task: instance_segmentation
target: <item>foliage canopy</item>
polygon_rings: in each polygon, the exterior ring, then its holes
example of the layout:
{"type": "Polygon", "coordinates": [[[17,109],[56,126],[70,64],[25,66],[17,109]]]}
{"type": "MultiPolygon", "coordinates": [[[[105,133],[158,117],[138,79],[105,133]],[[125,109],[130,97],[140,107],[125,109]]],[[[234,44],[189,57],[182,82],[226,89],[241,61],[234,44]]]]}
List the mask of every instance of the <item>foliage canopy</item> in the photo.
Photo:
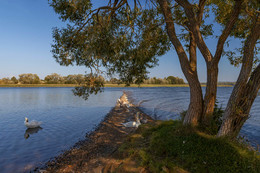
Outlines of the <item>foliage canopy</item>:
{"type": "MultiPolygon", "coordinates": [[[[92,77],[101,73],[105,73],[110,76],[114,75],[118,75],[121,81],[128,85],[134,82],[140,85],[146,77],[148,73],[147,69],[156,66],[158,61],[157,57],[165,54],[169,49],[170,45],[165,30],[160,26],[164,23],[156,10],[150,9],[141,9],[137,8],[131,11],[127,5],[117,10],[112,12],[108,10],[92,9],[91,1],[69,1],[63,0],[59,1],[55,0],[50,3],[63,21],[68,21],[67,27],[59,29],[55,28],[53,31],[54,43],[52,46],[52,52],[57,62],[66,66],[72,65],[85,66],[90,69],[90,73],[92,77]]],[[[96,83],[86,84],[90,86],[96,83]]]]}

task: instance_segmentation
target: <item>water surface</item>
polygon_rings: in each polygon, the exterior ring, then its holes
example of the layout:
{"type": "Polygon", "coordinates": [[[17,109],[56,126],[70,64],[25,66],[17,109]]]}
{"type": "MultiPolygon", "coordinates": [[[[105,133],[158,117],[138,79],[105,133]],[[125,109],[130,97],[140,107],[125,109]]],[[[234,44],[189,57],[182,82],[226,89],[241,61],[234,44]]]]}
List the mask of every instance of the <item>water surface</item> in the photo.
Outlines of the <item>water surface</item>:
{"type": "MultiPolygon", "coordinates": [[[[130,93],[130,99],[136,104],[141,103],[140,108],[145,112],[152,116],[153,118],[161,120],[176,119],[180,118],[179,113],[183,111],[188,109],[189,101],[189,87],[165,87],[160,88],[158,87],[156,88],[143,88],[129,89],[130,93]]],[[[241,131],[241,135],[249,139],[255,147],[255,143],[260,144],[260,95],[259,93],[252,107],[250,113],[250,118],[246,122],[243,127],[241,131]]],[[[224,109],[225,108],[232,91],[233,87],[218,87],[217,96],[218,105],[224,109]]],[[[205,94],[205,87],[203,87],[203,91],[205,94]]]]}
{"type": "MultiPolygon", "coordinates": [[[[90,97],[87,101],[73,95],[71,88],[0,88],[0,172],[6,173],[13,172],[23,172],[31,170],[33,167],[45,162],[61,153],[62,151],[70,148],[78,141],[84,138],[86,133],[94,129],[106,115],[115,105],[117,99],[122,95],[122,91],[125,90],[129,93],[129,100],[136,104],[139,104],[141,109],[155,119],[167,120],[180,118],[179,113],[188,108],[189,100],[189,87],[160,87],[158,88],[105,88],[104,92],[90,97]],[[30,120],[34,119],[43,122],[41,128],[29,130],[24,126],[24,119],[25,115],[30,120]]],[[[242,128],[241,133],[246,136],[252,141],[256,141],[260,145],[260,96],[258,96],[255,101],[250,113],[251,117],[242,128]]],[[[232,91],[232,87],[219,87],[218,92],[217,99],[220,105],[224,108],[232,91]]]]}
{"type": "Polygon", "coordinates": [[[1,172],[21,172],[29,170],[35,166],[45,162],[52,157],[57,156],[62,151],[71,147],[79,140],[84,138],[86,133],[93,129],[115,105],[117,99],[122,95],[122,91],[119,89],[105,89],[105,92],[91,97],[86,101],[73,95],[71,88],[0,88],[0,168],[1,172]],[[43,123],[39,129],[28,130],[24,125],[24,118],[25,116],[32,120],[42,121],[43,123]]]}

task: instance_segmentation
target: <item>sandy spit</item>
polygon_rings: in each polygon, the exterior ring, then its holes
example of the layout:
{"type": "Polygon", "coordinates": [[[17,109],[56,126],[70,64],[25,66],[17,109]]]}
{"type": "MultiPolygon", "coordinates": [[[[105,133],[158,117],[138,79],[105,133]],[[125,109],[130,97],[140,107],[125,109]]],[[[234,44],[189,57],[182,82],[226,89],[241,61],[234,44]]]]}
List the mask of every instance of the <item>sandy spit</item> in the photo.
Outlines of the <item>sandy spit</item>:
{"type": "Polygon", "coordinates": [[[135,163],[131,161],[117,158],[114,153],[117,151],[119,146],[127,139],[128,135],[133,133],[137,128],[131,127],[125,127],[121,124],[130,121],[135,121],[135,116],[137,112],[140,112],[140,116],[141,122],[149,123],[153,121],[152,118],[147,115],[140,110],[134,105],[129,102],[127,98],[127,94],[125,92],[117,102],[114,108],[108,113],[104,119],[94,131],[86,135],[86,139],[77,143],[73,148],[65,152],[59,156],[52,160],[48,162],[41,168],[36,168],[33,172],[55,173],[53,172],[61,173],[59,172],[65,173],[76,172],[85,173],[97,173],[120,172],[147,172],[145,169],[140,167],[135,163]]]}

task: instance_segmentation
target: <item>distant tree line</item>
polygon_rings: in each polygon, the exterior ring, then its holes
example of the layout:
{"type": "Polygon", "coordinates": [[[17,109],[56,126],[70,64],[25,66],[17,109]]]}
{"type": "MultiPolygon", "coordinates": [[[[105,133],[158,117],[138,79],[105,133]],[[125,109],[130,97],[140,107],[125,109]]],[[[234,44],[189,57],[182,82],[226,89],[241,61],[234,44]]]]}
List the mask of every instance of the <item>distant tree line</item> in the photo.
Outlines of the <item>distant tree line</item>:
{"type": "Polygon", "coordinates": [[[162,79],[163,78],[155,78],[157,77],[150,78],[146,80],[144,80],[144,83],[147,84],[185,84],[184,80],[181,78],[176,77],[172,76],[168,76],[166,79],[166,77],[162,79]]]}
{"type": "MultiPolygon", "coordinates": [[[[8,78],[4,78],[0,79],[0,84],[77,84],[79,85],[84,83],[85,81],[85,75],[81,74],[67,75],[69,76],[62,76],[56,73],[51,73],[53,74],[47,75],[42,81],[37,74],[34,74],[28,73],[26,74],[20,74],[18,80],[16,77],[8,78]]],[[[172,76],[168,76],[167,78],[158,78],[154,77],[144,80],[144,84],[185,84],[184,80],[180,78],[172,76]]],[[[99,80],[103,81],[104,83],[111,84],[118,84],[122,83],[122,81],[116,78],[110,78],[109,80],[105,80],[105,78],[101,76],[99,76],[99,80]]]]}
{"type": "Polygon", "coordinates": [[[79,74],[64,76],[58,75],[60,74],[55,73],[48,75],[43,79],[45,80],[41,80],[37,74],[34,74],[28,73],[26,74],[20,74],[18,80],[16,77],[8,78],[4,78],[0,79],[0,84],[81,84],[85,81],[85,77],[83,74],[79,74]]]}
{"type": "Polygon", "coordinates": [[[33,74],[29,73],[27,74],[20,74],[18,80],[17,78],[13,76],[12,78],[4,78],[0,79],[0,84],[40,84],[41,82],[41,81],[38,75],[37,74],[33,74]]]}

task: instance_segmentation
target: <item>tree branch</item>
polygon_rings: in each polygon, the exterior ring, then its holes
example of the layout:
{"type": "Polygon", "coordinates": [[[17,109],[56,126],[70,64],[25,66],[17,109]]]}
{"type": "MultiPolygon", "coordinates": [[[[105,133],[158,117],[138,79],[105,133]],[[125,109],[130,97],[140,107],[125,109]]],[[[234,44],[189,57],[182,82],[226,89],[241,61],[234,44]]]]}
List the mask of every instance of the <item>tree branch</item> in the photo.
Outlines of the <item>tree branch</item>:
{"type": "Polygon", "coordinates": [[[237,0],[239,1],[235,1],[235,5],[230,18],[227,23],[224,30],[223,31],[218,41],[217,48],[214,57],[214,63],[218,63],[221,57],[223,50],[225,42],[230,34],[233,28],[233,27],[238,19],[241,9],[241,7],[243,0],[237,0]]]}
{"type": "Polygon", "coordinates": [[[197,61],[196,46],[197,48],[196,44],[195,39],[192,33],[190,31],[189,36],[190,34],[190,40],[189,51],[190,65],[193,71],[196,71],[197,67],[197,61]]]}
{"type": "MultiPolygon", "coordinates": [[[[260,17],[258,16],[255,21],[252,30],[251,28],[251,32],[247,39],[246,39],[243,52],[243,60],[241,69],[235,86],[234,87],[233,91],[239,90],[236,88],[242,87],[243,89],[238,93],[233,93],[232,91],[231,97],[238,98],[236,99],[240,98],[244,91],[244,87],[245,88],[248,81],[248,79],[252,70],[254,53],[254,48],[260,36],[260,17]]],[[[236,101],[235,103],[237,103],[236,101]]]]}
{"type": "Polygon", "coordinates": [[[197,17],[199,25],[201,25],[201,22],[203,17],[205,4],[206,4],[206,0],[200,0],[199,3],[199,7],[198,5],[199,8],[197,13],[197,17]]]}
{"type": "Polygon", "coordinates": [[[171,41],[175,48],[179,58],[181,66],[185,75],[190,75],[192,72],[191,66],[190,66],[188,58],[183,47],[181,43],[177,37],[175,29],[174,21],[172,16],[171,9],[169,5],[167,0],[159,0],[159,3],[166,21],[166,26],[167,32],[171,41]]]}
{"type": "Polygon", "coordinates": [[[204,58],[207,63],[211,61],[212,61],[213,57],[204,40],[200,31],[200,24],[196,17],[196,16],[193,10],[193,5],[191,4],[186,0],[175,0],[176,2],[184,8],[185,13],[188,18],[190,24],[190,28],[194,35],[196,42],[197,45],[204,58]]]}

